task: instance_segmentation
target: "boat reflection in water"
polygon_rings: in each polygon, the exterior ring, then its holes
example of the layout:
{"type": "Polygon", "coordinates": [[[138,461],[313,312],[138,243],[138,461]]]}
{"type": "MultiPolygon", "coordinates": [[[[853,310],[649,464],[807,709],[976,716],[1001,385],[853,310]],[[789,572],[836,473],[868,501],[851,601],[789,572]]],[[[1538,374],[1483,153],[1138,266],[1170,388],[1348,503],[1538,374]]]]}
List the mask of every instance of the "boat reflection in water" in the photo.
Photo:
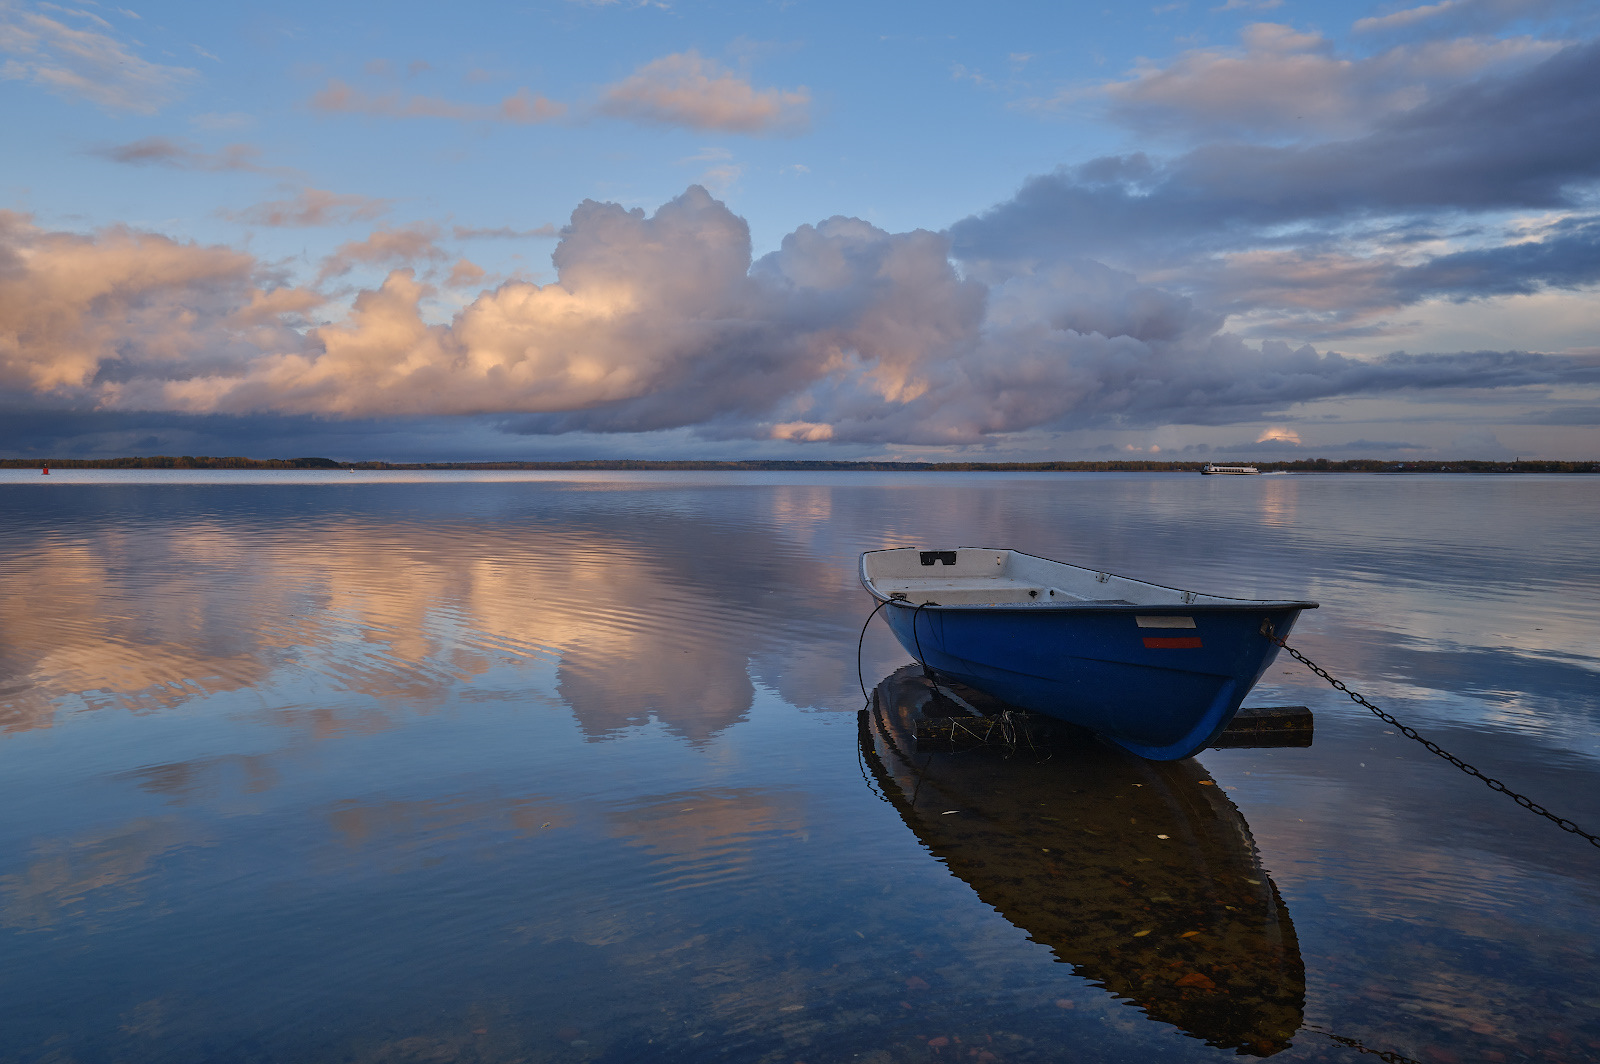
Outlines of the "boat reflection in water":
{"type": "Polygon", "coordinates": [[[931,718],[967,716],[966,711],[936,691],[913,665],[881,682],[861,723],[861,750],[882,791],[922,842],[986,902],[1083,976],[1159,1020],[1217,1047],[1265,1057],[1285,1048],[1303,1021],[1304,970],[1291,918],[1258,859],[1245,819],[1197,761],[1151,762],[1093,741],[1053,741],[1048,750],[990,745],[955,747],[948,741],[913,738],[931,718]]]}

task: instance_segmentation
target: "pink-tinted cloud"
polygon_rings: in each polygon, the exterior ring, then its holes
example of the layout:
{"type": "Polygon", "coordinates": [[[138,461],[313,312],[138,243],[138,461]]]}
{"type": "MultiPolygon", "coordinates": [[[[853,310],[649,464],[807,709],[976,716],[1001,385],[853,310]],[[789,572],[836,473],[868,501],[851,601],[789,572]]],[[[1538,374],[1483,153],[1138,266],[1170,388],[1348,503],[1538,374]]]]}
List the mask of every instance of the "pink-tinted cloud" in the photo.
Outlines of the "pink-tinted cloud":
{"type": "Polygon", "coordinates": [[[1493,33],[1513,24],[1576,14],[1589,8],[1588,0],[1439,0],[1358,19],[1351,26],[1356,33],[1386,33],[1413,36],[1442,35],[1448,33],[1493,33]]]}
{"type": "Polygon", "coordinates": [[[311,108],[326,113],[352,113],[391,118],[428,118],[480,122],[487,121],[526,125],[554,121],[566,113],[567,105],[522,88],[491,105],[468,103],[418,94],[408,95],[395,91],[374,94],[366,93],[337,79],[331,79],[310,100],[311,108]]]}
{"type": "MultiPolygon", "coordinates": [[[[312,327],[302,317],[324,298],[314,291],[271,285],[250,255],[116,228],[91,236],[44,232],[11,214],[0,229],[0,387],[55,396],[108,410],[235,414],[270,413],[342,418],[498,414],[518,433],[637,432],[689,426],[712,437],[843,443],[969,444],[1011,432],[1102,424],[1227,423],[1321,398],[1432,388],[1490,388],[1600,381],[1600,367],[1579,359],[1498,353],[1361,360],[1271,341],[1253,345],[1223,329],[1224,314],[1125,272],[1083,259],[1034,262],[1023,270],[972,261],[958,274],[947,234],[889,233],[858,219],[837,217],[790,232],[778,250],[753,263],[748,226],[702,188],[693,187],[652,214],[590,200],[577,207],[552,257],[558,278],[550,284],[506,281],[451,312],[412,268],[393,269],[380,286],[359,291],[340,319],[312,327]]],[[[1360,262],[1240,256],[1213,285],[1313,316],[1328,308],[1294,286],[1340,284],[1350,298],[1374,300],[1385,280],[1360,262]]],[[[327,278],[361,265],[426,264],[458,287],[482,283],[480,267],[439,250],[437,226],[417,223],[344,244],[323,265],[327,278]]],[[[1451,263],[1451,270],[1493,267],[1493,263],[1451,263]]],[[[1445,282],[1421,277],[1416,290],[1445,282]]]]}
{"type": "Polygon", "coordinates": [[[300,189],[291,198],[263,202],[238,211],[224,212],[225,217],[245,224],[274,227],[308,227],[345,224],[377,218],[389,210],[389,201],[356,194],[344,194],[307,187],[300,189]]]}
{"type": "Polygon", "coordinates": [[[806,88],[756,90],[748,80],[691,51],[665,56],[642,66],[629,77],[606,88],[599,105],[600,113],[640,123],[749,134],[791,134],[803,132],[809,123],[810,94],[806,88]]]}
{"type": "Polygon", "coordinates": [[[1560,50],[1557,42],[1524,37],[1496,40],[1464,38],[1398,46],[1376,55],[1357,58],[1341,55],[1328,37],[1279,24],[1258,22],[1242,31],[1242,47],[1235,49],[1200,49],[1184,52],[1168,64],[1142,63],[1130,78],[1103,86],[1114,118],[1141,131],[1195,137],[1249,135],[1306,137],[1359,134],[1384,117],[1416,108],[1441,90],[1471,78],[1538,61],[1560,50]]]}
{"type": "Polygon", "coordinates": [[[486,271],[468,260],[463,258],[457,261],[453,266],[450,273],[444,283],[445,287],[458,288],[471,287],[480,284],[486,275],[486,271]]]}
{"type": "Polygon", "coordinates": [[[1462,0],[1440,0],[1440,2],[1396,11],[1386,15],[1360,18],[1352,26],[1356,32],[1369,32],[1409,27],[1443,15],[1452,10],[1460,7],[1462,0]]]}
{"type": "Polygon", "coordinates": [[[318,279],[323,280],[347,273],[357,265],[382,265],[446,259],[449,255],[436,245],[441,229],[432,223],[414,223],[407,226],[376,230],[366,240],[345,242],[332,254],[325,258],[318,279]]]}
{"type": "Polygon", "coordinates": [[[92,399],[96,375],[106,363],[123,359],[145,379],[181,379],[197,373],[231,372],[266,351],[299,349],[305,342],[295,326],[325,298],[312,290],[273,283],[249,254],[228,248],[185,243],[117,226],[89,236],[41,230],[24,215],[0,211],[0,387],[92,399]]]}

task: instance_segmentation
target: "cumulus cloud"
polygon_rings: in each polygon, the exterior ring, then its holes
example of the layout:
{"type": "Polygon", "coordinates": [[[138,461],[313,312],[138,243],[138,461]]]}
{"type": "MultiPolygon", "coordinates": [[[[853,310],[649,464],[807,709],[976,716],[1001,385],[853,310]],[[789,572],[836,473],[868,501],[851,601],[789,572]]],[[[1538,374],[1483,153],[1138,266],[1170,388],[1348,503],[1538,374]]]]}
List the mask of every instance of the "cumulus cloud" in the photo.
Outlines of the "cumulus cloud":
{"type": "Polygon", "coordinates": [[[344,224],[375,219],[388,211],[390,201],[356,194],[344,194],[307,187],[297,190],[291,198],[263,202],[238,211],[223,212],[226,218],[247,224],[274,227],[307,227],[344,224]]]}
{"type": "MultiPolygon", "coordinates": [[[[1184,296],[1083,257],[982,277],[957,273],[948,236],[925,231],[891,234],[858,219],[838,217],[794,230],[777,250],[752,263],[747,224],[698,186],[651,213],[588,200],[575,211],[553,256],[558,279],[544,286],[515,280],[483,292],[445,321],[428,311],[433,289],[408,268],[359,293],[342,319],[313,327],[304,317],[323,297],[306,289],[270,285],[249,255],[114,228],[89,237],[45,232],[10,214],[0,235],[0,388],[115,410],[247,415],[267,413],[347,419],[502,414],[506,431],[616,433],[688,428],[707,438],[846,443],[966,444],[1031,429],[1231,423],[1329,397],[1600,384],[1600,359],[1494,352],[1359,359],[1273,341],[1253,345],[1223,330],[1223,316],[1184,296]]],[[[356,263],[444,262],[434,226],[380,230],[340,248],[324,267],[330,277],[356,263]]],[[[459,259],[446,284],[474,284],[480,268],[459,259]]]]}
{"type": "Polygon", "coordinates": [[[260,161],[260,150],[252,145],[240,143],[227,145],[218,152],[210,153],[201,150],[190,142],[161,136],[152,136],[123,144],[100,147],[92,150],[92,154],[117,163],[141,166],[157,166],[182,170],[218,172],[235,171],[261,173],[283,173],[283,168],[265,166],[260,161]]]}
{"type": "MultiPolygon", "coordinates": [[[[0,215],[0,401],[11,414],[53,404],[132,434],[158,415],[194,427],[216,419],[339,426],[405,425],[413,447],[421,426],[464,425],[469,433],[573,434],[562,446],[586,447],[608,434],[741,447],[964,446],[1105,428],[1249,424],[1237,437],[1290,449],[1310,403],[1356,398],[1528,408],[1525,424],[1592,425],[1600,353],[1579,347],[1600,316],[1583,298],[1600,284],[1600,41],[1444,39],[1430,29],[1509,9],[1497,0],[1458,0],[1385,15],[1383,50],[1347,55],[1322,35],[1264,23],[1246,28],[1237,49],[1194,49],[1101,90],[1128,127],[1200,138],[1185,151],[1112,155],[1027,179],[1013,197],[942,232],[890,232],[842,215],[798,228],[754,262],[748,226],[712,194],[739,173],[726,148],[680,160],[709,167],[698,184],[654,212],[586,200],[563,226],[378,225],[324,256],[310,286],[296,286],[246,253],[115,227],[88,235],[43,231],[22,215],[0,215]],[[1567,317],[1557,355],[1504,350],[1355,357],[1324,345],[1402,336],[1423,318],[1465,320],[1515,304],[1528,322],[1558,301],[1567,317]],[[553,282],[503,281],[440,242],[555,238],[553,282]]],[[[603,91],[599,112],[634,121],[751,134],[799,131],[810,107],[806,90],[757,89],[745,78],[691,52],[656,59],[603,91]]],[[[312,102],[325,111],[472,121],[548,121],[562,107],[523,92],[491,105],[390,92],[373,96],[332,80],[312,102]]],[[[389,204],[370,197],[285,185],[277,198],[228,215],[250,225],[307,226],[382,222],[389,204]]],[[[264,169],[245,145],[210,153],[185,141],[154,137],[97,150],[117,163],[202,171],[264,169]]]]}
{"type": "Polygon", "coordinates": [[[11,57],[0,66],[0,79],[31,82],[63,96],[85,100],[106,110],[152,114],[177,97],[185,85],[198,76],[193,69],[153,63],[134,54],[105,20],[87,11],[74,11],[51,4],[0,3],[0,51],[11,57]],[[62,17],[58,18],[42,14],[46,9],[62,17]],[[66,18],[86,24],[69,25],[66,18]]]}
{"type": "Polygon", "coordinates": [[[338,79],[330,78],[324,87],[311,97],[310,106],[315,110],[327,113],[352,113],[391,118],[427,118],[478,122],[489,121],[525,125],[554,121],[566,113],[567,105],[522,88],[491,105],[462,102],[418,94],[407,95],[395,90],[376,94],[363,92],[338,79]]]}
{"type": "Polygon", "coordinates": [[[117,226],[89,236],[41,230],[22,214],[0,211],[0,390],[92,401],[124,380],[164,381],[246,365],[265,351],[300,347],[305,342],[295,326],[325,300],[315,291],[283,284],[265,274],[248,254],[228,248],[205,247],[117,226]]]}
{"type": "Polygon", "coordinates": [[[664,56],[640,67],[629,77],[604,89],[598,110],[603,114],[644,124],[678,126],[694,129],[751,134],[803,132],[809,123],[810,92],[805,88],[756,90],[748,80],[691,51],[664,56]]]}

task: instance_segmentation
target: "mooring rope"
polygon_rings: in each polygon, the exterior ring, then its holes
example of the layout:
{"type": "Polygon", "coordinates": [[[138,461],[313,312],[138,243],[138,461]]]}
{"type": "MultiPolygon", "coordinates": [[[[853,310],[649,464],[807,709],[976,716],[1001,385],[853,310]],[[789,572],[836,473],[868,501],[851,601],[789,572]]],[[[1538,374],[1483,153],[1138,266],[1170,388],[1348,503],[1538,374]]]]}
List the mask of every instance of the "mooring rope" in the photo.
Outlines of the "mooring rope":
{"type": "MultiPolygon", "coordinates": [[[[879,601],[878,605],[869,614],[863,625],[858,642],[858,680],[865,702],[870,702],[870,696],[865,688],[862,661],[865,635],[872,620],[883,607],[895,601],[906,604],[903,598],[899,599],[892,598],[879,601]]],[[[913,613],[913,634],[916,651],[917,664],[922,668],[925,675],[932,678],[932,671],[927,664],[920,645],[920,637],[917,631],[917,620],[921,610],[930,605],[936,606],[940,604],[931,601],[918,604],[913,613]]]]}
{"type": "Polygon", "coordinates": [[[1556,814],[1540,804],[1513,790],[1497,779],[1490,777],[1472,765],[1453,755],[1386,712],[1340,681],[1277,635],[1270,620],[1263,620],[1260,631],[1269,640],[1299,661],[1338,690],[1410,739],[1419,743],[1431,752],[1484,783],[1491,789],[1507,795],[1519,805],[1551,821],[1563,830],[1583,838],[1596,848],[1600,848],[1600,837],[1586,831],[1572,821],[1556,814]]]}
{"type": "Polygon", "coordinates": [[[863,625],[858,642],[858,679],[865,702],[870,704],[871,698],[865,687],[862,665],[862,658],[865,635],[871,621],[884,606],[888,604],[889,600],[881,600],[870,614],[863,625]]]}

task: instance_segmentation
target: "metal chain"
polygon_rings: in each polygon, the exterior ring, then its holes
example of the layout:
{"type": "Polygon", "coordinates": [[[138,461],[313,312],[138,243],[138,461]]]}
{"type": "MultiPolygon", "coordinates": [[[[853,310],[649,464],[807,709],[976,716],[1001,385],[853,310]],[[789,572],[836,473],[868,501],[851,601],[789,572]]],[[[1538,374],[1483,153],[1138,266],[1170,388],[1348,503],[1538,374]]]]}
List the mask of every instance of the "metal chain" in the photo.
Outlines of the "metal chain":
{"type": "Polygon", "coordinates": [[[1375,1050],[1366,1046],[1356,1039],[1335,1034],[1313,1023],[1305,1023],[1300,1030],[1321,1035],[1359,1054],[1371,1055],[1389,1064],[1421,1064],[1421,1062],[1394,1051],[1375,1050]]]}
{"type": "Polygon", "coordinates": [[[1558,815],[1486,774],[1440,747],[1369,701],[1277,636],[1270,620],[1264,620],[1260,632],[1277,646],[1284,650],[1338,690],[1410,739],[1417,742],[1434,754],[1449,762],[1462,771],[1480,780],[1491,789],[1507,795],[1519,805],[1551,821],[1563,830],[1583,838],[1596,848],[1600,848],[1600,838],[1584,830],[1572,821],[1558,815]]]}

